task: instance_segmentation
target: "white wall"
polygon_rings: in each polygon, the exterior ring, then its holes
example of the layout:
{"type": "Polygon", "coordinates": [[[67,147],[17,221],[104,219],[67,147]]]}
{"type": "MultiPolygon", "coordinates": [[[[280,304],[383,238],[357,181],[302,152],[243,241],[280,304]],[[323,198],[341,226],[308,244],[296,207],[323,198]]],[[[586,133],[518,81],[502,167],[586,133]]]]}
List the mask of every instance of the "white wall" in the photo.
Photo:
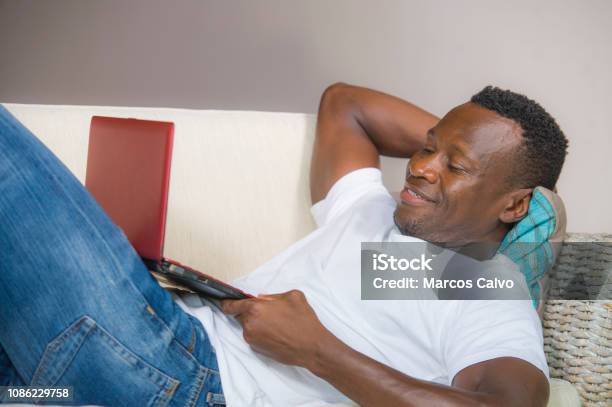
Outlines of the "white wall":
{"type": "Polygon", "coordinates": [[[612,231],[612,217],[607,209],[612,201],[612,168],[607,159],[612,151],[612,75],[612,1],[542,1],[442,0],[420,1],[360,0],[260,1],[117,1],[56,0],[52,2],[0,0],[0,102],[184,107],[315,112],[320,93],[327,84],[340,80],[381,89],[411,100],[441,115],[489,83],[509,88],[535,98],[556,117],[570,140],[570,152],[558,187],[569,211],[569,231],[612,231]]]}

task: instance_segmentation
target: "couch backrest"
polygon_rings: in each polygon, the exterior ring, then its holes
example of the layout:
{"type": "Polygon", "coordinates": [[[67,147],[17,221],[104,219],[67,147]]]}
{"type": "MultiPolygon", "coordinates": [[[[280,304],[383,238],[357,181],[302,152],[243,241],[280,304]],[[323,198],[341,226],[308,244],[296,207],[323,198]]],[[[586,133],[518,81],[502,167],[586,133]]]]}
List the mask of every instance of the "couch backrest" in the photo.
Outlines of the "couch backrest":
{"type": "MultiPolygon", "coordinates": [[[[311,205],[308,186],[308,173],[316,120],[315,115],[291,113],[175,109],[4,104],[7,108],[49,147],[83,183],[85,176],[90,118],[96,115],[172,121],[176,124],[165,246],[166,256],[227,280],[248,273],[314,229],[314,224],[309,211],[311,205]]],[[[386,175],[398,188],[401,184],[404,162],[397,160],[386,160],[386,175]]]]}

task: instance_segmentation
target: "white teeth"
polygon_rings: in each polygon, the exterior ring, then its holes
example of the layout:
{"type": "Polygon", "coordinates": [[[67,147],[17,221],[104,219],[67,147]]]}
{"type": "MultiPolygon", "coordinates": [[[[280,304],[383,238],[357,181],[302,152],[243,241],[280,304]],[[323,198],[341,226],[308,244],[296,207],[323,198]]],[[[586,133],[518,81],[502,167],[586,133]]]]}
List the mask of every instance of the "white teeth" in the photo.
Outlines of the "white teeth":
{"type": "Polygon", "coordinates": [[[408,190],[408,191],[411,195],[416,197],[420,199],[423,199],[423,197],[417,193],[411,190],[408,190]]]}

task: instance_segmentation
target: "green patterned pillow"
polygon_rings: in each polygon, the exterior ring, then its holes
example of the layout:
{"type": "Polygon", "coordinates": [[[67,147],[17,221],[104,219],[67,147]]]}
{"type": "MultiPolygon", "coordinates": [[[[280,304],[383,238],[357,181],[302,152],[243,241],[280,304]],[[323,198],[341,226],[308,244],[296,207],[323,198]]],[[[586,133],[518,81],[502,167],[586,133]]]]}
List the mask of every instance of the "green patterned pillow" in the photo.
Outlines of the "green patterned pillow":
{"type": "Polygon", "coordinates": [[[536,187],[533,192],[527,215],[521,220],[507,233],[497,252],[505,255],[518,265],[527,282],[534,305],[541,314],[547,291],[547,274],[554,264],[559,253],[566,229],[566,214],[564,205],[560,197],[555,193],[543,187],[536,187]]]}

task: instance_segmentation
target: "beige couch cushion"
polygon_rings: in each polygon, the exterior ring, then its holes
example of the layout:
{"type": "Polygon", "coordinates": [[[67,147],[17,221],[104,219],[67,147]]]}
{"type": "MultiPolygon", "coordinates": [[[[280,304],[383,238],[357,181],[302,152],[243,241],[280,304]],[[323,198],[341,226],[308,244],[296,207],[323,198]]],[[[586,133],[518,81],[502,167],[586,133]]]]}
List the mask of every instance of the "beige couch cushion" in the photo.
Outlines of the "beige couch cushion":
{"type": "Polygon", "coordinates": [[[179,109],[30,105],[5,104],[7,108],[49,147],[70,169],[84,183],[90,118],[94,115],[125,117],[170,121],[176,123],[165,246],[166,256],[226,280],[246,274],[312,230],[315,226],[309,212],[308,170],[315,123],[315,116],[303,114],[225,111],[202,111],[179,109]]]}

